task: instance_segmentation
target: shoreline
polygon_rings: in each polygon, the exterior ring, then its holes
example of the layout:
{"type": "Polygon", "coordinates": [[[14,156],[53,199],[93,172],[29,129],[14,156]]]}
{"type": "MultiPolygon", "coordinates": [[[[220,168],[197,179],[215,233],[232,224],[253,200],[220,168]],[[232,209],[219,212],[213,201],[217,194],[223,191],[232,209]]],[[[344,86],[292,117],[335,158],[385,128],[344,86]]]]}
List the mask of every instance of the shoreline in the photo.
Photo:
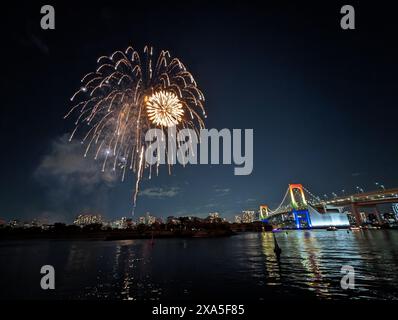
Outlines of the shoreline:
{"type": "Polygon", "coordinates": [[[272,231],[272,226],[254,222],[256,223],[240,224],[238,225],[222,223],[188,223],[181,225],[173,225],[157,224],[152,227],[151,226],[139,225],[135,228],[119,229],[102,228],[100,224],[92,224],[82,228],[77,226],[61,224],[55,224],[51,229],[43,229],[39,227],[25,228],[0,228],[0,240],[29,240],[33,239],[66,240],[99,240],[106,241],[140,239],[165,238],[210,238],[227,237],[235,235],[241,232],[251,232],[272,231]]]}
{"type": "Polygon", "coordinates": [[[23,232],[3,234],[0,235],[0,241],[3,240],[80,240],[113,241],[125,240],[142,239],[189,238],[210,238],[229,237],[237,234],[236,232],[229,230],[208,230],[186,231],[164,231],[144,232],[128,231],[124,230],[122,231],[113,231],[93,232],[85,233],[81,232],[77,233],[63,233],[45,232],[35,233],[23,232]]]}

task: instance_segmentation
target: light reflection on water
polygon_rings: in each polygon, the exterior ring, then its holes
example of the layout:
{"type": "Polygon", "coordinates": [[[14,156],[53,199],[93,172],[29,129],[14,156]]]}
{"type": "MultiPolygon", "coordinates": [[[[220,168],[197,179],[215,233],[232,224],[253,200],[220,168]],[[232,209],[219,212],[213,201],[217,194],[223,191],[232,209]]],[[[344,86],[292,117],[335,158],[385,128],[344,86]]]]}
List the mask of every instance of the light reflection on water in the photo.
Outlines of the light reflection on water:
{"type": "Polygon", "coordinates": [[[108,242],[96,241],[0,241],[0,298],[17,298],[94,299],[112,299],[162,301],[176,300],[183,301],[196,301],[205,299],[213,301],[258,301],[270,299],[347,299],[398,299],[398,231],[370,231],[348,232],[341,230],[336,232],[318,231],[290,231],[275,234],[282,252],[280,260],[275,259],[273,233],[246,233],[228,238],[206,239],[157,239],[152,247],[150,240],[135,240],[108,242]],[[40,267],[45,264],[54,265],[56,272],[56,291],[44,291],[40,289],[40,267]],[[350,265],[356,269],[356,289],[347,291],[341,289],[340,282],[342,275],[340,271],[343,265],[350,265]]]}

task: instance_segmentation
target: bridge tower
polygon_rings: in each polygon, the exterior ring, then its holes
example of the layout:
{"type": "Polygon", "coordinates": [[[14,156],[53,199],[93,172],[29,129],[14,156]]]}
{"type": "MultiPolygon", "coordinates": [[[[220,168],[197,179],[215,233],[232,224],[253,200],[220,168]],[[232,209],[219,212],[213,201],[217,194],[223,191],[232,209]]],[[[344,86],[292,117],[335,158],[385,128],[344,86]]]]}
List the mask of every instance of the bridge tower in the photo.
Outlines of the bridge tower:
{"type": "Polygon", "coordinates": [[[307,201],[305,197],[303,185],[299,184],[289,184],[289,190],[291,201],[292,211],[296,225],[297,229],[308,228],[312,227],[310,216],[308,209],[308,205],[307,201]]]}
{"type": "Polygon", "coordinates": [[[269,215],[268,206],[266,205],[260,205],[259,220],[263,222],[267,222],[267,219],[269,215]]]}
{"type": "Polygon", "coordinates": [[[300,184],[289,184],[289,191],[291,199],[291,203],[293,207],[293,208],[297,209],[305,207],[307,207],[307,203],[304,192],[303,186],[300,184]]]}

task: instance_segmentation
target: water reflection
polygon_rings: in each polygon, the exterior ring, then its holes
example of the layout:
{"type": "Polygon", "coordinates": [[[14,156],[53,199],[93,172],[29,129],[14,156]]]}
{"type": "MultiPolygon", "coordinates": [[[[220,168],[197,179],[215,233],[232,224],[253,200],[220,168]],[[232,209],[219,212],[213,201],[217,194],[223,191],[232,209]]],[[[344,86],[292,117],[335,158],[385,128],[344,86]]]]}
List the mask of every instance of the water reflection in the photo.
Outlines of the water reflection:
{"type": "Polygon", "coordinates": [[[276,285],[281,285],[281,275],[280,265],[278,260],[274,252],[274,243],[273,234],[269,232],[262,232],[261,236],[262,242],[261,242],[265,265],[266,277],[268,279],[267,284],[271,286],[276,285]]]}
{"type": "Polygon", "coordinates": [[[297,243],[301,258],[300,260],[302,265],[305,269],[306,278],[305,281],[310,290],[314,290],[317,296],[321,298],[326,298],[330,297],[328,288],[330,285],[329,281],[323,276],[322,271],[320,267],[321,262],[319,258],[320,258],[320,251],[319,244],[316,237],[309,231],[304,231],[302,238],[297,238],[296,245],[297,243]]]}
{"type": "Polygon", "coordinates": [[[385,296],[397,298],[397,280],[396,270],[397,246],[390,240],[397,239],[398,234],[394,231],[376,231],[372,232],[366,231],[350,233],[343,231],[334,232],[318,231],[304,231],[300,232],[291,232],[287,235],[278,234],[278,238],[283,247],[287,248],[288,254],[286,272],[292,283],[300,286],[307,285],[310,290],[314,290],[317,296],[324,299],[343,297],[350,297],[356,299],[364,298],[368,299],[381,298],[385,296]],[[357,289],[353,291],[342,291],[340,285],[341,275],[341,268],[344,264],[353,266],[356,272],[357,289]],[[389,279],[395,283],[395,287],[388,283],[389,279]],[[302,276],[298,275],[299,271],[303,272],[302,276]]]}
{"type": "Polygon", "coordinates": [[[5,263],[0,265],[0,298],[71,299],[108,299],[177,301],[198,301],[204,298],[214,301],[231,301],[237,298],[247,301],[300,297],[319,299],[398,299],[398,232],[377,230],[356,232],[298,231],[281,232],[274,234],[283,253],[278,261],[275,255],[273,233],[245,233],[228,238],[206,239],[157,239],[153,246],[150,240],[135,240],[110,242],[94,241],[56,241],[2,242],[0,246],[0,257],[5,263]],[[50,264],[55,267],[57,276],[55,292],[44,292],[38,285],[37,279],[40,266],[50,264]],[[354,266],[356,274],[356,290],[343,290],[340,285],[342,265],[354,266]]]}

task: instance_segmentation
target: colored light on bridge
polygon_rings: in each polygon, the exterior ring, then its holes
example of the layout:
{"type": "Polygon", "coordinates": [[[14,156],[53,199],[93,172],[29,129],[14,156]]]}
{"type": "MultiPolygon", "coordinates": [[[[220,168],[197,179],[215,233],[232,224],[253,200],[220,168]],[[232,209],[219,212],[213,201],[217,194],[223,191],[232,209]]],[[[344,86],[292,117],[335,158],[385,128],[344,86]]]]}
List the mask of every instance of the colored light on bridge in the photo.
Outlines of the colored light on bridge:
{"type": "Polygon", "coordinates": [[[302,225],[305,228],[311,228],[312,226],[310,215],[308,210],[293,210],[292,212],[294,217],[297,229],[302,229],[302,225]]]}
{"type": "Polygon", "coordinates": [[[268,206],[266,205],[261,205],[260,207],[260,211],[259,216],[260,220],[264,222],[264,221],[269,215],[268,206]]]}
{"type": "Polygon", "coordinates": [[[339,212],[325,213],[319,213],[318,211],[311,207],[309,207],[309,212],[311,219],[312,227],[317,228],[321,228],[333,226],[336,227],[346,227],[350,226],[350,224],[346,213],[339,212]]]}
{"type": "Polygon", "coordinates": [[[304,205],[307,206],[307,203],[304,192],[303,187],[301,184],[289,184],[289,189],[291,200],[293,207],[298,208],[298,204],[295,198],[294,194],[294,190],[298,190],[301,197],[301,200],[304,205]]]}

